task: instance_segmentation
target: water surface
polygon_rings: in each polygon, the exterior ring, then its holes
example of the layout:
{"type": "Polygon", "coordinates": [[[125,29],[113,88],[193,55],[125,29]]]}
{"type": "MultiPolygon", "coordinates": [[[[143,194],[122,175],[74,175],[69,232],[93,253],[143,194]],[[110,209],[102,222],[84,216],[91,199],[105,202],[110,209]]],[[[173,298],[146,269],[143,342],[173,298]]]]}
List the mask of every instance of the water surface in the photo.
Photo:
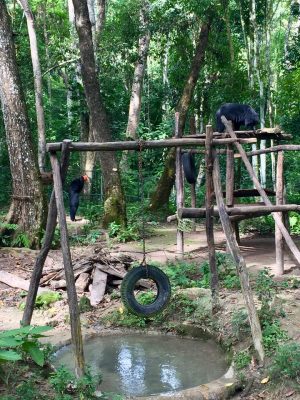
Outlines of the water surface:
{"type": "MultiPolygon", "coordinates": [[[[95,337],[85,342],[84,349],[86,362],[94,372],[101,372],[103,379],[100,390],[135,396],[144,396],[181,390],[199,385],[221,377],[226,371],[228,366],[225,360],[225,355],[214,341],[210,340],[193,339],[159,335],[152,336],[146,335],[114,335],[95,337]]],[[[69,346],[61,349],[57,354],[54,366],[63,365],[74,368],[73,355],[69,346]]]]}

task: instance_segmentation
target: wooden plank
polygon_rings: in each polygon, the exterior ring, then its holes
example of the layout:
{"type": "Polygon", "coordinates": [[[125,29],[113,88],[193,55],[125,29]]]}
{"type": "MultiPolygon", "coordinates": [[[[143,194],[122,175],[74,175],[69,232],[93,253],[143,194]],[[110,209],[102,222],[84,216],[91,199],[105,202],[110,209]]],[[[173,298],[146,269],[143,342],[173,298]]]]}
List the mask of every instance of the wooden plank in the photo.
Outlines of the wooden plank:
{"type": "MultiPolygon", "coordinates": [[[[57,212],[55,196],[54,190],[53,188],[48,209],[48,213],[47,220],[46,229],[43,241],[42,247],[36,259],[33,270],[31,275],[30,284],[23,315],[22,320],[22,325],[30,325],[34,308],[35,301],[37,293],[43,270],[43,267],[51,246],[54,235],[56,224],[57,226],[57,212]]],[[[64,140],[62,144],[61,167],[61,172],[62,180],[64,181],[67,171],[69,163],[69,158],[70,156],[69,147],[72,141],[68,140],[64,140]]]]}
{"type": "Polygon", "coordinates": [[[102,300],[104,296],[106,288],[107,278],[107,274],[99,269],[95,268],[93,276],[93,284],[91,285],[90,292],[90,302],[93,307],[97,306],[102,300]]]}
{"type": "Polygon", "coordinates": [[[84,373],[84,367],[85,365],[84,360],[83,345],[80,320],[80,316],[76,291],[74,274],[72,264],[66,219],[63,198],[63,190],[61,178],[59,162],[55,153],[50,153],[50,157],[53,173],[54,186],[60,233],[60,240],[63,258],[67,288],[68,299],[70,318],[72,343],[74,348],[75,358],[75,372],[77,376],[82,376],[84,373]]]}
{"type": "Polygon", "coordinates": [[[215,247],[214,236],[214,228],[213,205],[213,168],[212,145],[213,133],[212,126],[208,125],[206,128],[205,161],[206,171],[206,183],[205,181],[206,189],[205,203],[206,215],[206,232],[208,249],[210,270],[211,274],[211,281],[210,283],[212,295],[212,308],[213,312],[219,310],[219,282],[217,269],[216,262],[215,247]]]}
{"type": "Polygon", "coordinates": [[[255,306],[246,265],[235,238],[234,234],[226,209],[223,198],[221,184],[219,162],[216,155],[214,161],[213,176],[214,188],[222,225],[230,252],[235,262],[237,273],[240,279],[242,291],[244,297],[249,319],[251,330],[254,346],[258,354],[260,361],[264,362],[264,351],[262,343],[262,334],[260,324],[255,306]]]}
{"type": "MultiPolygon", "coordinates": [[[[247,170],[256,188],[259,192],[264,202],[268,206],[272,206],[272,204],[265,192],[256,176],[251,164],[247,157],[246,153],[242,146],[236,142],[235,145],[240,153],[247,170]]],[[[296,261],[300,264],[300,253],[297,247],[293,241],[278,214],[275,212],[272,214],[274,219],[286,241],[286,242],[294,257],[296,261]]],[[[232,138],[237,138],[232,128],[231,124],[223,115],[221,118],[228,132],[232,138]]]]}
{"type": "MultiPolygon", "coordinates": [[[[275,224],[275,238],[276,260],[276,269],[275,274],[279,276],[284,274],[284,249],[283,236],[278,226],[275,224]]],[[[284,156],[283,151],[278,152],[277,161],[276,184],[276,205],[283,205],[284,190],[283,179],[283,166],[284,156]]],[[[282,213],[278,213],[279,218],[283,221],[282,213]]]]}
{"type": "MultiPolygon", "coordinates": [[[[27,291],[29,290],[30,281],[22,278],[14,274],[4,271],[0,271],[0,281],[11,287],[21,289],[27,291]]],[[[44,288],[38,287],[37,293],[39,294],[45,292],[49,292],[50,290],[46,288],[44,288]]]]}
{"type": "MultiPolygon", "coordinates": [[[[182,166],[181,153],[181,148],[176,148],[175,175],[176,199],[177,209],[184,206],[184,186],[182,166]]],[[[176,238],[177,248],[176,253],[181,257],[183,257],[184,251],[184,232],[178,229],[178,223],[177,226],[176,238]]],[[[175,135],[177,141],[180,136],[179,127],[179,112],[175,112],[175,135]]]]}

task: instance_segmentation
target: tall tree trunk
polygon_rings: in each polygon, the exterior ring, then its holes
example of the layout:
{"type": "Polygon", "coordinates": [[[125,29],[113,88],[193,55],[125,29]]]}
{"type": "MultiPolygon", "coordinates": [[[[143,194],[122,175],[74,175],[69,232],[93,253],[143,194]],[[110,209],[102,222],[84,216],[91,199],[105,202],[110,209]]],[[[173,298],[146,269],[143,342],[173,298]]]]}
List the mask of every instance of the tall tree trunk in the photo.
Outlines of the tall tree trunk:
{"type": "Polygon", "coordinates": [[[140,23],[141,35],[139,39],[138,58],[135,67],[129,109],[128,122],[127,126],[126,135],[134,140],[138,139],[137,138],[137,131],[140,117],[141,107],[142,88],[145,71],[148,52],[150,42],[149,19],[149,0],[143,0],[141,5],[140,16],[140,23]]]}
{"type": "Polygon", "coordinates": [[[12,201],[6,222],[18,225],[20,230],[26,233],[31,247],[37,247],[39,246],[46,215],[46,204],[38,169],[37,161],[34,156],[33,146],[30,132],[25,103],[19,80],[12,33],[10,22],[4,0],[0,0],[0,96],[6,133],[7,144],[9,154],[11,174],[13,179],[13,192],[12,201]]]}
{"type": "MultiPolygon", "coordinates": [[[[250,19],[253,31],[253,51],[254,69],[259,87],[259,95],[260,117],[260,128],[265,128],[265,100],[264,85],[262,76],[260,54],[260,50],[261,42],[259,38],[258,26],[257,21],[256,4],[256,0],[251,0],[251,6],[250,19]]],[[[260,157],[260,180],[263,187],[267,186],[266,185],[266,155],[262,154],[260,157]]],[[[260,148],[263,149],[266,147],[266,140],[261,140],[260,144],[260,148]]]]}
{"type": "Polygon", "coordinates": [[[234,62],[234,50],[233,46],[231,30],[230,23],[229,4],[229,0],[222,0],[223,11],[224,17],[223,17],[225,22],[227,38],[229,47],[230,58],[231,64],[232,66],[234,62]]]}
{"type": "MultiPolygon", "coordinates": [[[[85,93],[86,98],[90,114],[90,129],[94,140],[101,142],[112,141],[111,133],[105,109],[100,94],[100,87],[97,76],[93,45],[91,25],[90,23],[88,9],[86,0],[73,0],[75,15],[75,22],[79,40],[79,45],[81,60],[81,70],[85,93]]],[[[126,211],[125,202],[121,185],[120,177],[116,155],[115,153],[101,152],[99,156],[100,160],[103,177],[105,195],[103,225],[107,226],[110,222],[114,221],[123,225],[126,225],[126,211]]]]}
{"type": "Polygon", "coordinates": [[[42,83],[42,78],[38,50],[37,40],[35,28],[34,18],[28,2],[28,0],[18,0],[20,4],[24,11],[26,17],[29,37],[30,43],[31,57],[33,69],[34,77],[35,99],[37,120],[38,134],[38,162],[40,171],[43,172],[45,169],[46,138],[45,135],[45,122],[43,102],[42,83]]]}
{"type": "MultiPolygon", "coordinates": [[[[43,29],[43,33],[45,45],[45,51],[46,59],[47,71],[50,67],[50,62],[49,41],[49,36],[47,24],[47,1],[44,1],[46,2],[42,5],[42,9],[43,29]]],[[[48,98],[50,105],[52,102],[52,94],[51,79],[51,75],[47,73],[47,80],[48,98]]]]}
{"type": "MultiPolygon", "coordinates": [[[[211,23],[211,18],[207,22],[203,23],[200,32],[190,72],[188,77],[180,100],[177,106],[177,110],[179,113],[179,125],[178,129],[180,137],[183,134],[187,116],[189,106],[191,102],[194,91],[199,75],[200,70],[204,63],[204,58],[208,40],[211,23]]],[[[151,211],[156,211],[167,204],[175,179],[175,159],[176,151],[172,148],[169,152],[163,173],[157,185],[156,191],[151,196],[151,203],[149,207],[151,211]]]]}

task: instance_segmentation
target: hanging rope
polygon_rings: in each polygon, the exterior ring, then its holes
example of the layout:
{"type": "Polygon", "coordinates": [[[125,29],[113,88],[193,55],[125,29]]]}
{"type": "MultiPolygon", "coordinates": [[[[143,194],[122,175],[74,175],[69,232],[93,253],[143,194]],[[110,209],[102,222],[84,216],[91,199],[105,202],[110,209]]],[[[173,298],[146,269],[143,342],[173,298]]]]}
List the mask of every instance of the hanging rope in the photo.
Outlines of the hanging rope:
{"type": "Polygon", "coordinates": [[[146,223],[145,218],[144,199],[145,201],[144,186],[143,165],[143,161],[142,154],[144,141],[139,139],[138,143],[139,147],[138,160],[138,169],[139,173],[140,191],[141,202],[142,216],[141,215],[142,222],[142,245],[143,257],[141,265],[147,267],[146,260],[146,250],[145,237],[146,223]]]}

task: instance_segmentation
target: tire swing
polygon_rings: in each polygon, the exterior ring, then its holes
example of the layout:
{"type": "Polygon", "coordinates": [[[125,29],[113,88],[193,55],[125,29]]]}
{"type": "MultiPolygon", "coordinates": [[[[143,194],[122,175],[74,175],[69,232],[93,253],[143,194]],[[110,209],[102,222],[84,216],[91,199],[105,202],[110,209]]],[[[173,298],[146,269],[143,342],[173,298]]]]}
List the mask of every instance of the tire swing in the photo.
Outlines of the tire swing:
{"type": "Polygon", "coordinates": [[[160,313],[167,305],[170,299],[171,293],[171,285],[168,276],[160,269],[155,266],[146,263],[145,232],[145,218],[143,210],[144,204],[144,192],[142,170],[142,140],[139,143],[139,176],[141,193],[142,217],[142,233],[143,255],[143,259],[140,265],[130,270],[125,276],[122,281],[121,288],[121,298],[125,307],[134,314],[138,316],[147,317],[160,313]],[[137,284],[140,279],[145,279],[153,281],[155,283],[157,292],[151,303],[145,304],[140,303],[136,298],[134,292],[137,284]]]}

